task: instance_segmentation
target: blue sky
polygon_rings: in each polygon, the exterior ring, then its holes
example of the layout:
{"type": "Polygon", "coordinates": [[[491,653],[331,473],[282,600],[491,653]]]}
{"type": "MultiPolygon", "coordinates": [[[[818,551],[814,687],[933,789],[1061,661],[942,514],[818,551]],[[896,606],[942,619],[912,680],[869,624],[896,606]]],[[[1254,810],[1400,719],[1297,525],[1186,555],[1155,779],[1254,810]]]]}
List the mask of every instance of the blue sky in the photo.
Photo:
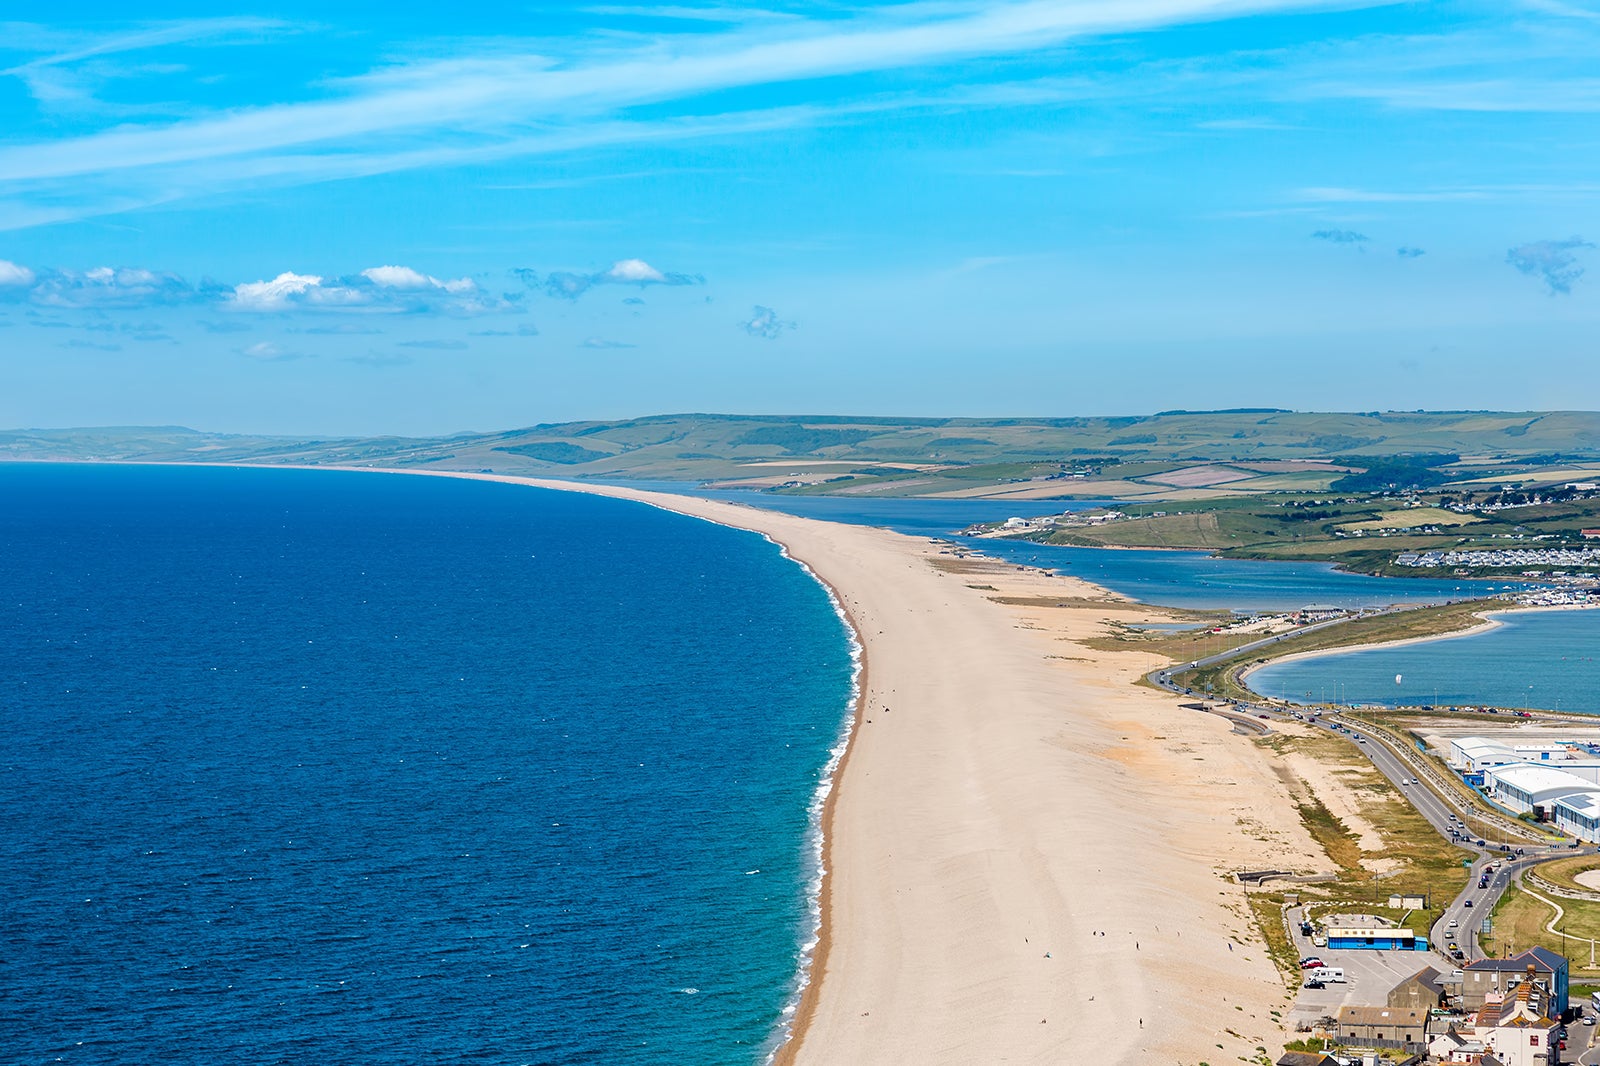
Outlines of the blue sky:
{"type": "Polygon", "coordinates": [[[262,9],[150,0],[130,22],[127,4],[6,5],[0,60],[0,427],[171,423],[238,432],[423,434],[674,411],[995,415],[1143,413],[1167,408],[1597,408],[1600,265],[1600,7],[1555,0],[1425,4],[1325,4],[1272,0],[698,4],[376,5],[358,15],[282,0],[262,9]]]}

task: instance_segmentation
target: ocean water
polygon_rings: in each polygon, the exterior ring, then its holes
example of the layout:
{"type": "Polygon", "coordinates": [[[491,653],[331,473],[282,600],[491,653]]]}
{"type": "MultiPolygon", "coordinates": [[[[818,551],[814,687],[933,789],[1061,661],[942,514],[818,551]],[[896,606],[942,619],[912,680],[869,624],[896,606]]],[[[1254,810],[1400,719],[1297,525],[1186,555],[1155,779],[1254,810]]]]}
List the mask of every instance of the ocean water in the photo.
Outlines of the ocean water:
{"type": "Polygon", "coordinates": [[[0,1059],[7,1063],[756,1063],[779,1031],[814,924],[815,803],[846,718],[854,668],[847,634],[823,588],[761,537],[619,501],[489,483],[334,472],[0,464],[0,979],[0,1059]]]}
{"type": "Polygon", "coordinates": [[[1249,676],[1249,685],[1260,694],[1305,703],[1332,701],[1390,706],[1453,706],[1487,704],[1511,708],[1531,708],[1600,714],[1600,609],[1516,612],[1499,616],[1502,626],[1475,634],[1430,642],[1349,652],[1266,665],[1249,676]]]}

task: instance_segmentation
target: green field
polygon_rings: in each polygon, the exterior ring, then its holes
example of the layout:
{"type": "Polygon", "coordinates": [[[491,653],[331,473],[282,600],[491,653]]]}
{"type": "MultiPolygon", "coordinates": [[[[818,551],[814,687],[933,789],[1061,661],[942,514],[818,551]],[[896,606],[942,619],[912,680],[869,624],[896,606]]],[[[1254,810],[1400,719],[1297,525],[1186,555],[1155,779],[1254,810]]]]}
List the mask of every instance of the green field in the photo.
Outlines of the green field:
{"type": "Polygon", "coordinates": [[[1139,478],[1205,463],[1261,464],[1258,492],[1316,488],[1330,477],[1326,467],[1306,469],[1305,461],[1447,454],[1466,457],[1460,470],[1477,478],[1538,481],[1538,469],[1584,470],[1600,466],[1600,412],[1405,412],[1315,413],[1266,409],[1102,417],[980,419],[673,414],[614,421],[573,422],[434,438],[385,437],[318,439],[211,434],[175,427],[0,431],[0,457],[16,459],[139,459],[391,464],[645,478],[729,478],[752,474],[748,463],[811,459],[941,465],[951,471],[949,481],[998,480],[1101,468],[1112,478],[1139,478]]]}
{"type": "MultiPolygon", "coordinates": [[[[1378,495],[1277,494],[1176,504],[1136,503],[1116,505],[1123,518],[1089,525],[1101,511],[1061,517],[1053,529],[1025,534],[1030,539],[1065,545],[1204,549],[1235,558],[1328,560],[1355,571],[1400,576],[1423,576],[1430,571],[1398,566],[1394,559],[1400,552],[1574,546],[1582,542],[1581,530],[1600,525],[1600,498],[1575,499],[1464,513],[1444,509],[1443,502],[1481,502],[1500,497],[1470,496],[1449,485],[1433,491],[1402,496],[1378,495]]],[[[1482,572],[1485,577],[1519,572],[1516,567],[1482,572]]]]}

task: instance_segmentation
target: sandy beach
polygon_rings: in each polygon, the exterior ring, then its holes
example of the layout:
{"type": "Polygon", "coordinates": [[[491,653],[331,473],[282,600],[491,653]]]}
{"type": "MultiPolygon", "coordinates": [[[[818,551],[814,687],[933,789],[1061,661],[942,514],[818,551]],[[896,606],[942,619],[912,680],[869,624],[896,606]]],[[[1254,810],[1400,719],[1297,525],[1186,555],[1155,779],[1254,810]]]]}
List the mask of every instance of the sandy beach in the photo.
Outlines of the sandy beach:
{"type": "MultiPolygon", "coordinates": [[[[1269,865],[1308,870],[1328,864],[1301,826],[1283,783],[1260,752],[1219,718],[1181,709],[1170,696],[1133,684],[1159,662],[1148,654],[1094,651],[1077,642],[1106,632],[1106,618],[1160,620],[1162,612],[1118,599],[1081,581],[987,560],[957,559],[931,541],[871,528],[813,521],[746,506],[588,485],[583,490],[644,502],[770,536],[833,588],[863,640],[866,672],[855,732],[827,810],[822,934],[809,990],[779,1061],[803,1064],[1028,1062],[1101,1063],[1232,1061],[1263,1046],[1274,1054],[1285,1038],[1271,1013],[1288,1003],[1283,981],[1267,958],[1232,870],[1269,865]]],[[[579,486],[489,475],[465,475],[570,490],[579,486]]]]}

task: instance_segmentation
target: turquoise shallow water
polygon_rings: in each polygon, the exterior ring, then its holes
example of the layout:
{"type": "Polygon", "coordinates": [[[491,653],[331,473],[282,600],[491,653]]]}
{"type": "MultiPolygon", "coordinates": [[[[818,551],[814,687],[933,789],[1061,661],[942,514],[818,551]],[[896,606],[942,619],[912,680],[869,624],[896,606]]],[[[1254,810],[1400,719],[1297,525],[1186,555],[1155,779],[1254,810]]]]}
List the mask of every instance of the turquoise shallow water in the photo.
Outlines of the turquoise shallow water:
{"type": "Polygon", "coordinates": [[[1357,704],[1453,706],[1487,704],[1600,714],[1600,609],[1512,613],[1499,616],[1504,625],[1485,632],[1444,640],[1335,654],[1268,665],[1250,675],[1250,686],[1260,694],[1305,702],[1341,699],[1357,704]]]}
{"type": "Polygon", "coordinates": [[[468,481],[327,472],[0,465],[0,925],[0,1040],[7,1063],[757,1063],[793,994],[801,947],[814,929],[815,798],[846,716],[853,670],[847,635],[823,589],[763,538],[620,501],[468,481]]]}

